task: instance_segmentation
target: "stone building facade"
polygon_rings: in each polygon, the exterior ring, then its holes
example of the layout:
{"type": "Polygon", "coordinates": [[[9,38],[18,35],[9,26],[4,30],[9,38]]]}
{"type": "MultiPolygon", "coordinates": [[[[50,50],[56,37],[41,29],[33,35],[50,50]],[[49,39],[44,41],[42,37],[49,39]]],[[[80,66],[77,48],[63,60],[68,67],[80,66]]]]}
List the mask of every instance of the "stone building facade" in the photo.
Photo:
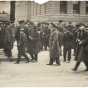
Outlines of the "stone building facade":
{"type": "MultiPolygon", "coordinates": [[[[41,5],[38,5],[40,4],[33,2],[35,1],[16,1],[15,8],[15,15],[16,21],[21,20],[21,19],[24,20],[28,20],[37,21],[35,22],[40,21],[51,21],[49,22],[54,21],[52,22],[60,20],[66,21],[81,22],[88,22],[88,1],[60,1],[58,0],[54,1],[56,0],[53,1],[51,0],[41,5]]],[[[3,9],[9,10],[7,11],[10,12],[9,9],[10,8],[9,3],[11,2],[8,2],[3,8],[3,6],[2,4],[3,9]]],[[[1,6],[1,1],[0,3],[0,8],[1,6]]]]}
{"type": "Polygon", "coordinates": [[[88,2],[86,1],[60,1],[56,0],[58,1],[49,1],[41,5],[38,5],[40,4],[33,2],[35,1],[30,1],[24,2],[24,1],[22,2],[18,1],[20,2],[16,2],[16,20],[23,19],[25,19],[26,21],[26,19],[34,21],[57,21],[59,20],[79,22],[88,22],[88,2]]]}

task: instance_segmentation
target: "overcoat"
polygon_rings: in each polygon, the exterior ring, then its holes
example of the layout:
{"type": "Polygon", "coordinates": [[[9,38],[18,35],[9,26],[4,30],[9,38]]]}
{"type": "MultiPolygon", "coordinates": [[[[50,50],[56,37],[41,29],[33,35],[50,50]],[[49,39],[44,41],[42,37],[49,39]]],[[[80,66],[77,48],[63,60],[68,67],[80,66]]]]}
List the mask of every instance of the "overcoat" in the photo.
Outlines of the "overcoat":
{"type": "Polygon", "coordinates": [[[18,27],[17,28],[17,29],[15,37],[17,41],[18,54],[20,55],[24,55],[26,53],[27,49],[27,42],[28,44],[27,33],[28,29],[25,27],[21,28],[20,26],[18,27]]]}
{"type": "Polygon", "coordinates": [[[59,35],[58,31],[53,31],[50,36],[49,44],[50,50],[50,57],[54,59],[55,58],[60,56],[60,51],[59,40],[58,42],[59,35]]]}
{"type": "Polygon", "coordinates": [[[4,32],[4,48],[8,49],[12,49],[13,48],[13,44],[15,39],[15,29],[14,25],[12,25],[14,26],[10,25],[8,26],[7,26],[4,32]]]}
{"type": "Polygon", "coordinates": [[[38,31],[36,29],[32,29],[29,34],[28,37],[28,52],[32,54],[38,54],[39,50],[40,50],[40,45],[39,47],[40,43],[39,45],[40,41],[40,39],[38,31]]]}

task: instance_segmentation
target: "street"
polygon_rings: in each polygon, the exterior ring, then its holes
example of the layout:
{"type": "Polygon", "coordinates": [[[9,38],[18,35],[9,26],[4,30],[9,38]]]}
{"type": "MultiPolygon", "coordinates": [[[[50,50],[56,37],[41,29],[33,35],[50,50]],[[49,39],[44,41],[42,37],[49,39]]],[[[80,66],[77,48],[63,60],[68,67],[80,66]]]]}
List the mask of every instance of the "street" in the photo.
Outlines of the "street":
{"type": "MultiPolygon", "coordinates": [[[[34,63],[30,62],[31,63],[25,63],[25,61],[21,61],[21,63],[19,64],[15,64],[14,65],[15,61],[12,62],[6,61],[3,60],[0,64],[0,86],[3,87],[3,86],[5,87],[12,86],[16,87],[17,86],[29,87],[36,86],[42,86],[46,87],[47,86],[52,87],[57,86],[55,87],[62,86],[67,86],[71,87],[80,86],[80,87],[84,86],[88,86],[88,72],[84,72],[85,67],[83,63],[81,64],[77,72],[73,72],[72,69],[74,67],[75,63],[72,56],[72,60],[71,63],[64,63],[63,60],[62,56],[60,59],[61,59],[61,66],[56,66],[55,64],[51,66],[45,65],[48,64],[49,60],[49,52],[47,51],[43,51],[39,53],[38,58],[38,62],[34,63]]],[[[17,57],[15,56],[17,53],[16,48],[16,46],[14,50],[13,48],[13,57],[17,57]]],[[[6,57],[2,55],[1,56],[0,58],[6,59],[6,57]]]]}

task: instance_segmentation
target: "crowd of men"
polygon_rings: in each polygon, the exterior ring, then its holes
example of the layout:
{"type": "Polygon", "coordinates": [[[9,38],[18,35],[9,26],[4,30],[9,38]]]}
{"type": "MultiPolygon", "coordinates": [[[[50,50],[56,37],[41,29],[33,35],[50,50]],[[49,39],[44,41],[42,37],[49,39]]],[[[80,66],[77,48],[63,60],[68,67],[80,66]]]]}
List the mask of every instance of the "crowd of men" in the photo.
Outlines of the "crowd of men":
{"type": "Polygon", "coordinates": [[[84,63],[86,67],[86,70],[84,71],[88,71],[88,25],[86,25],[82,23],[78,23],[74,25],[73,26],[72,22],[68,22],[68,24],[64,24],[66,23],[62,21],[58,21],[58,23],[41,22],[36,24],[30,21],[27,21],[21,20],[18,25],[14,25],[16,24],[10,22],[6,23],[0,23],[0,48],[3,48],[4,50],[5,55],[7,56],[9,61],[13,60],[12,59],[12,51],[15,40],[17,42],[18,56],[18,58],[16,60],[16,64],[19,64],[21,60],[22,56],[24,56],[26,61],[26,63],[33,62],[37,62],[38,60],[38,53],[43,50],[49,50],[49,55],[50,57],[49,64],[46,65],[53,65],[53,64],[55,61],[58,66],[61,65],[60,55],[61,56],[63,56],[63,62],[68,62],[69,64],[72,59],[72,49],[74,50],[74,54],[75,58],[74,60],[76,60],[76,64],[74,68],[73,67],[73,71],[76,71],[79,66],[81,62],[85,62],[84,63]],[[27,54],[27,52],[31,57],[30,59],[27,54]],[[63,46],[63,50],[62,48],[63,46]],[[62,53],[63,51],[63,55],[62,53]]]}

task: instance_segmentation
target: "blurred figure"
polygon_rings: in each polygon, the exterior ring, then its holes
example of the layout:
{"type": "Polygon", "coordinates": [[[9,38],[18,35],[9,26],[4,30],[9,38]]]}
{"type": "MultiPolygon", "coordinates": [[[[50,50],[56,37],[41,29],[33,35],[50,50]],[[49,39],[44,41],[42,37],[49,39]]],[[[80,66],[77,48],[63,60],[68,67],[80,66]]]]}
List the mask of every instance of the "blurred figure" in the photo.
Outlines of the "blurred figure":
{"type": "Polygon", "coordinates": [[[27,55],[26,56],[27,48],[28,38],[27,40],[28,31],[27,27],[24,25],[24,21],[19,21],[19,27],[17,27],[17,29],[15,37],[17,41],[18,55],[18,57],[16,62],[18,65],[20,61],[22,56],[24,56],[27,61],[28,64],[30,61],[27,55]]]}
{"type": "Polygon", "coordinates": [[[49,24],[48,23],[44,23],[40,34],[42,45],[42,49],[44,47],[45,50],[47,50],[47,48],[49,45],[49,41],[50,33],[50,29],[48,27],[49,24]]]}
{"type": "Polygon", "coordinates": [[[66,28],[65,33],[64,31],[63,44],[63,54],[64,62],[68,61],[69,63],[71,59],[71,50],[73,47],[73,43],[74,45],[73,40],[73,33],[71,28],[69,24],[66,28]],[[66,56],[68,56],[68,59],[66,59],[66,56]]]}
{"type": "Polygon", "coordinates": [[[12,60],[11,57],[12,59],[12,54],[13,44],[15,40],[15,33],[16,27],[15,29],[14,23],[8,23],[8,25],[5,30],[4,35],[4,50],[5,54],[8,58],[9,61],[13,61],[12,60]]]}
{"type": "Polygon", "coordinates": [[[78,47],[78,55],[76,57],[77,58],[77,61],[75,67],[73,68],[73,71],[76,71],[78,68],[80,64],[83,61],[86,67],[85,71],[88,71],[88,29],[86,30],[86,28],[83,26],[80,27],[79,35],[78,35],[78,43],[79,43],[79,47],[78,47]],[[86,30],[86,31],[85,30],[86,30]]]}
{"type": "Polygon", "coordinates": [[[64,31],[64,25],[62,25],[63,21],[62,20],[60,21],[59,22],[57,26],[58,32],[59,30],[59,39],[60,43],[59,41],[60,48],[60,52],[61,50],[60,55],[62,55],[62,47],[63,43],[64,31]]]}
{"type": "Polygon", "coordinates": [[[34,26],[32,30],[29,32],[28,39],[28,53],[31,55],[32,59],[31,61],[36,62],[34,61],[38,61],[38,57],[39,47],[39,42],[40,38],[39,40],[39,34],[35,26],[34,26]]]}

